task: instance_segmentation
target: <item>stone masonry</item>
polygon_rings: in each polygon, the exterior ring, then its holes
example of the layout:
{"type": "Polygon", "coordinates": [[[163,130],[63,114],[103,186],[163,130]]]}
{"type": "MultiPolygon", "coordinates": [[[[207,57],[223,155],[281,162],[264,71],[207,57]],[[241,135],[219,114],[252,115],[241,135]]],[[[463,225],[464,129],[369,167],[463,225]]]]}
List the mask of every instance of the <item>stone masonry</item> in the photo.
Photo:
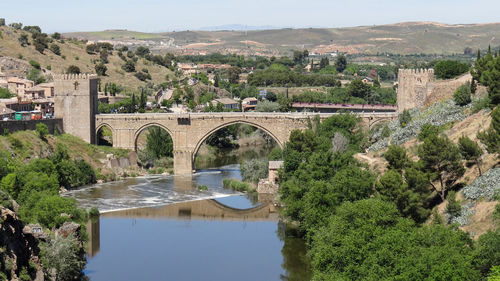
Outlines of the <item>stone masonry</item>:
{"type": "Polygon", "coordinates": [[[399,69],[398,74],[398,81],[397,100],[398,114],[406,109],[421,108],[425,107],[427,98],[431,93],[434,86],[434,69],[399,69]]]}
{"type": "Polygon", "coordinates": [[[64,132],[77,136],[89,143],[95,143],[95,116],[98,111],[98,107],[97,94],[98,96],[97,86],[98,80],[96,75],[78,74],[65,74],[54,77],[55,95],[55,118],[63,118],[63,126],[64,132]]]}

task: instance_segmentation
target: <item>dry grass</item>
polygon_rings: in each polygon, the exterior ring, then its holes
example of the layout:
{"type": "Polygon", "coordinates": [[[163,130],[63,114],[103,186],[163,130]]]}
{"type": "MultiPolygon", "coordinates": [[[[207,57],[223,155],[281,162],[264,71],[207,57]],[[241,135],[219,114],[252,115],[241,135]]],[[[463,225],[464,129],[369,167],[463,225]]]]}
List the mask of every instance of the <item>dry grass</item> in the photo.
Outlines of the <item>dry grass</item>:
{"type": "MultiPolygon", "coordinates": [[[[23,47],[19,44],[18,39],[21,34],[27,34],[31,43],[31,34],[24,31],[11,29],[13,28],[5,27],[0,27],[3,37],[0,41],[0,56],[7,56],[15,58],[22,56],[25,61],[33,60],[40,63],[46,74],[53,74],[65,73],[69,65],[77,65],[83,73],[95,73],[95,62],[100,57],[97,55],[91,55],[86,52],[86,45],[81,42],[66,40],[64,43],[56,42],[61,48],[61,56],[53,54],[50,50],[46,49],[43,54],[36,51],[33,45],[23,47]],[[49,65],[51,70],[46,70],[49,65]]],[[[143,86],[147,83],[139,80],[131,73],[127,73],[120,68],[125,62],[117,56],[117,51],[113,51],[113,55],[108,56],[109,63],[106,65],[108,69],[107,76],[101,77],[103,83],[112,82],[122,85],[129,89],[137,89],[138,86],[143,86]]],[[[172,75],[172,72],[166,68],[151,63],[140,58],[136,66],[136,70],[140,71],[144,68],[147,69],[152,76],[152,82],[159,84],[165,81],[166,75],[172,75]]]]}

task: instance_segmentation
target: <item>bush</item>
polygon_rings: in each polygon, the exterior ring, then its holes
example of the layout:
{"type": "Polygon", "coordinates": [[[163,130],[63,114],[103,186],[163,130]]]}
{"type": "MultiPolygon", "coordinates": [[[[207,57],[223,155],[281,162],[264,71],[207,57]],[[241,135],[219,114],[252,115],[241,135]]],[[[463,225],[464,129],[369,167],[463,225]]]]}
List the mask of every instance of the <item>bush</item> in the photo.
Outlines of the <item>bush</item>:
{"type": "Polygon", "coordinates": [[[54,54],[59,55],[61,54],[60,47],[56,44],[51,44],[49,49],[54,53],[54,54]]]}
{"type": "Polygon", "coordinates": [[[411,121],[411,115],[409,111],[405,109],[399,116],[399,121],[400,125],[402,128],[406,127],[409,122],[411,121]]]}
{"type": "Polygon", "coordinates": [[[454,100],[457,105],[464,106],[470,103],[471,101],[471,92],[470,85],[467,83],[457,88],[453,96],[454,100]]]}
{"type": "Polygon", "coordinates": [[[49,134],[47,125],[43,123],[39,123],[37,124],[36,125],[36,131],[40,138],[40,139],[45,140],[46,140],[46,136],[49,134]]]}
{"type": "Polygon", "coordinates": [[[96,65],[95,68],[96,73],[100,76],[106,76],[107,67],[102,63],[100,63],[96,65]]]}
{"type": "Polygon", "coordinates": [[[483,109],[489,108],[491,102],[489,97],[488,96],[484,96],[484,97],[477,99],[472,102],[472,113],[476,113],[482,110],[483,109]]]}
{"type": "Polygon", "coordinates": [[[126,71],[127,72],[135,72],[135,65],[134,61],[130,60],[128,60],[122,67],[122,69],[126,71]]]}
{"type": "Polygon", "coordinates": [[[440,126],[436,126],[431,124],[425,123],[421,128],[421,130],[419,134],[418,135],[418,140],[423,141],[428,137],[432,136],[436,136],[440,133],[441,129],[440,126]]]}
{"type": "Polygon", "coordinates": [[[2,99],[6,99],[10,98],[14,96],[14,94],[10,92],[7,88],[0,87],[0,98],[2,99]]]}
{"type": "Polygon", "coordinates": [[[241,192],[246,192],[251,190],[252,188],[250,184],[246,183],[233,179],[224,179],[223,182],[223,187],[229,189],[230,189],[241,192]]]}
{"type": "Polygon", "coordinates": [[[32,60],[29,61],[29,62],[32,67],[40,70],[41,68],[40,63],[36,61],[32,60]]]}
{"type": "Polygon", "coordinates": [[[98,217],[99,217],[100,213],[98,209],[96,207],[92,207],[89,211],[89,216],[93,218],[98,217]]]}
{"type": "Polygon", "coordinates": [[[80,74],[81,72],[79,67],[74,65],[70,65],[67,69],[67,73],[70,74],[80,74]]]}
{"type": "Polygon", "coordinates": [[[268,175],[268,163],[269,163],[267,159],[263,160],[252,159],[242,163],[240,166],[242,177],[244,181],[254,182],[255,183],[259,181],[259,179],[266,178],[268,175]]]}

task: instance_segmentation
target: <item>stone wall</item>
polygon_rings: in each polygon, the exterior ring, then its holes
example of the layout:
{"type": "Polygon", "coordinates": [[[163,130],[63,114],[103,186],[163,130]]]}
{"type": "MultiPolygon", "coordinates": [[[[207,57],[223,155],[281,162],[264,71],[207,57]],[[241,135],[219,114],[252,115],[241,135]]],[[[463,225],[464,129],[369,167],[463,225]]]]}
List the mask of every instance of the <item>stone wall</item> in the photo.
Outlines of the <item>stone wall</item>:
{"type": "Polygon", "coordinates": [[[434,69],[400,69],[398,73],[398,83],[397,98],[398,112],[401,112],[406,109],[419,108],[427,107],[436,102],[452,98],[455,91],[458,87],[473,79],[469,73],[468,73],[455,79],[434,81],[434,69]]]}
{"type": "Polygon", "coordinates": [[[47,125],[50,134],[54,134],[55,130],[59,133],[63,133],[63,119],[43,119],[41,120],[15,121],[15,120],[4,121],[0,121],[0,133],[4,134],[5,128],[11,133],[18,131],[29,130],[35,130],[38,123],[42,123],[47,125]]]}
{"type": "Polygon", "coordinates": [[[398,112],[401,112],[406,109],[418,108],[422,108],[426,106],[426,101],[428,94],[433,87],[434,79],[434,69],[399,69],[398,74],[398,81],[397,100],[398,112]]]}
{"type": "Polygon", "coordinates": [[[55,88],[55,107],[54,111],[56,118],[61,118],[64,120],[63,125],[65,132],[78,137],[89,143],[95,143],[96,139],[95,122],[95,116],[97,112],[97,108],[98,104],[97,99],[98,94],[97,89],[97,76],[93,75],[79,74],[69,74],[56,76],[54,80],[55,88]]]}
{"type": "Polygon", "coordinates": [[[453,95],[457,88],[466,83],[472,81],[472,76],[468,73],[455,79],[447,80],[443,80],[435,81],[430,89],[426,99],[426,106],[429,106],[436,102],[452,98],[453,95]]]}

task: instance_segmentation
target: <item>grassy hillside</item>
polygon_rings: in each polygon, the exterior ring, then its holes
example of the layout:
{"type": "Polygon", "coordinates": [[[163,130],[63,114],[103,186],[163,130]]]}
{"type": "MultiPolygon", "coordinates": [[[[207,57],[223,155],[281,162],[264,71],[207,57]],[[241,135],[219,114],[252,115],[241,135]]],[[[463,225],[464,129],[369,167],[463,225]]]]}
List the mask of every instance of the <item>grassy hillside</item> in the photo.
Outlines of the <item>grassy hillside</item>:
{"type": "MultiPolygon", "coordinates": [[[[20,58],[27,62],[31,60],[38,61],[47,74],[55,73],[53,74],[65,73],[69,65],[77,65],[83,73],[95,73],[95,63],[98,62],[99,55],[91,55],[86,52],[86,44],[80,41],[64,40],[53,40],[55,44],[59,45],[61,51],[61,55],[57,55],[48,49],[41,53],[36,50],[32,43],[31,34],[22,30],[16,30],[6,26],[0,27],[1,36],[0,39],[0,56],[7,56],[15,58],[20,58]],[[28,35],[30,46],[22,47],[18,39],[23,34],[28,35]]],[[[112,82],[125,86],[131,89],[135,89],[139,86],[147,84],[138,79],[131,73],[124,72],[121,67],[125,62],[117,56],[117,51],[113,51],[113,54],[108,56],[109,63],[106,65],[107,69],[106,76],[101,77],[103,83],[112,82]]],[[[137,71],[144,69],[148,70],[152,77],[151,83],[159,84],[165,81],[165,76],[172,73],[167,68],[153,64],[140,58],[136,66],[137,71]]]]}
{"type": "Polygon", "coordinates": [[[240,31],[193,31],[171,32],[154,34],[125,31],[80,32],[67,34],[69,36],[85,38],[91,40],[125,40],[140,39],[165,40],[174,39],[175,48],[181,47],[181,51],[190,50],[230,52],[264,52],[269,54],[274,52],[287,53],[291,49],[303,47],[316,52],[329,52],[337,50],[350,53],[362,53],[375,54],[379,52],[406,54],[422,53],[431,54],[443,54],[462,53],[467,46],[475,50],[479,48],[485,49],[490,43],[493,47],[500,45],[500,23],[484,24],[454,25],[426,22],[411,22],[386,25],[339,28],[278,29],[274,30],[240,31]]]}

